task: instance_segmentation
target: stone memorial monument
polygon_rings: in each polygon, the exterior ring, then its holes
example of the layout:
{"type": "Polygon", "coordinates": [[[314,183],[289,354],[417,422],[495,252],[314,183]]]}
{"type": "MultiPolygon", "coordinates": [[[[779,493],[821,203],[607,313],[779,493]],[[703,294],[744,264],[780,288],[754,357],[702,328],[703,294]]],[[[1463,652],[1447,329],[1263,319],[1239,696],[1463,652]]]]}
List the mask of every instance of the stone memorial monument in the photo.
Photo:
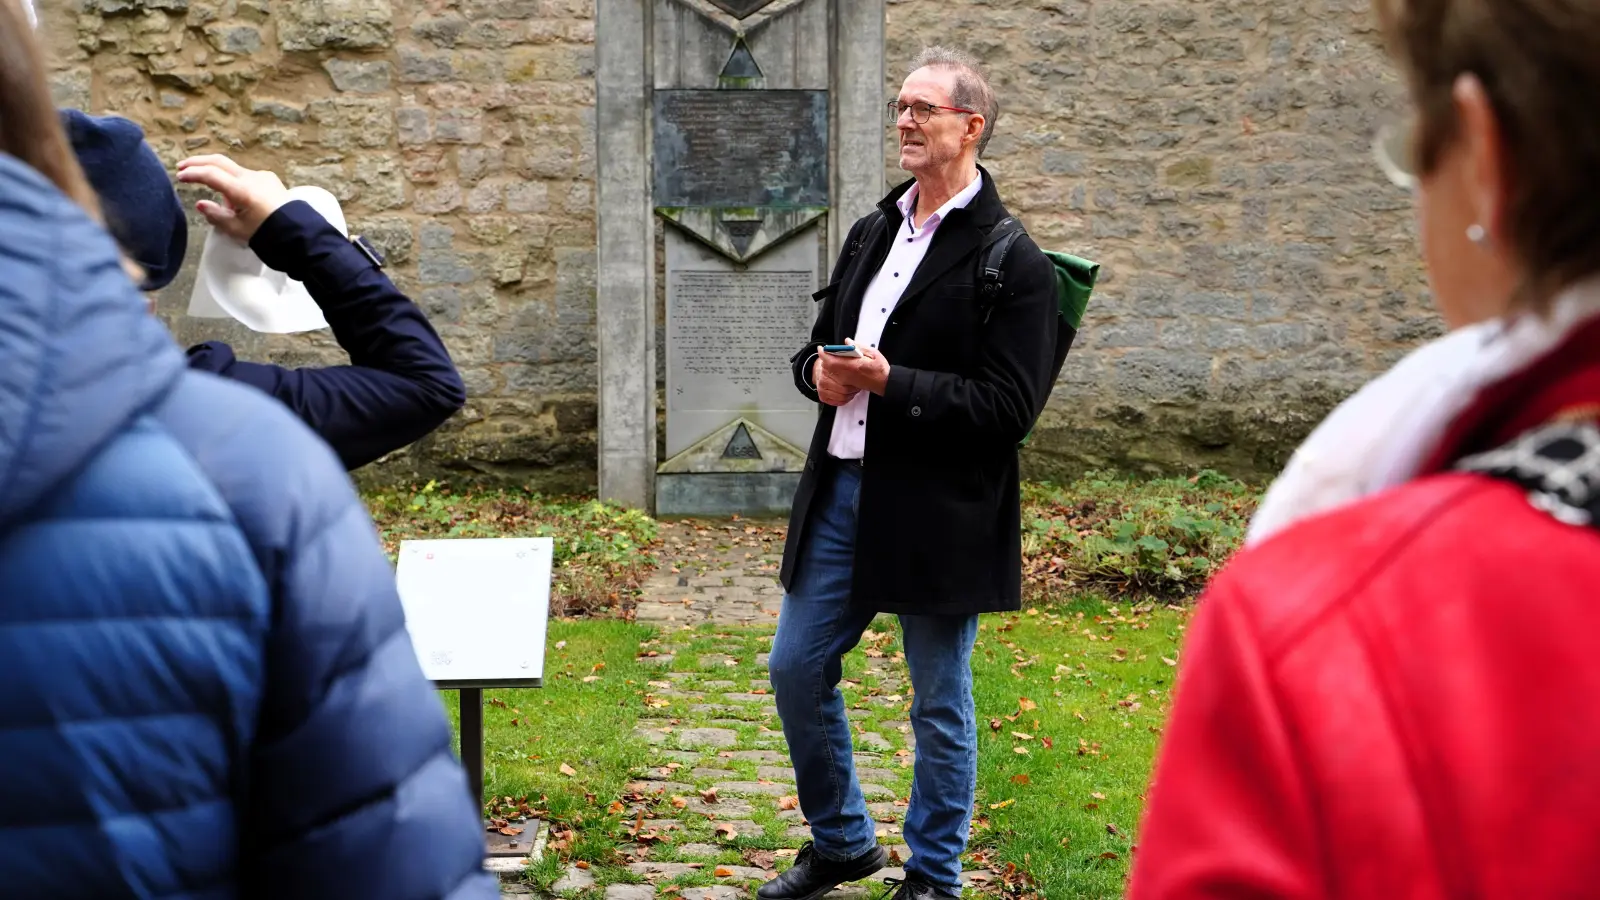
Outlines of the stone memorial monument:
{"type": "Polygon", "coordinates": [[[598,307],[600,382],[600,490],[603,498],[671,515],[777,514],[787,510],[804,461],[817,410],[793,387],[789,358],[808,338],[817,310],[811,295],[822,287],[849,223],[870,211],[883,192],[884,0],[597,0],[598,307]],[[664,458],[658,459],[656,428],[656,217],[664,220],[666,431],[664,458]]]}

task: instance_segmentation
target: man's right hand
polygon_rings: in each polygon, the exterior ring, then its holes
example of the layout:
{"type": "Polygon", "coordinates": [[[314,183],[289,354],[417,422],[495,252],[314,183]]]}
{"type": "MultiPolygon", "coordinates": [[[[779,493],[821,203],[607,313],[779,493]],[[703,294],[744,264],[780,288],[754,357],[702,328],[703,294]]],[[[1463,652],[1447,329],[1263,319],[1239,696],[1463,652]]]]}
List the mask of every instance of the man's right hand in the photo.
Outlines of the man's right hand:
{"type": "Polygon", "coordinates": [[[812,381],[817,387],[819,399],[825,404],[836,407],[844,406],[858,393],[858,388],[846,386],[829,369],[838,362],[819,349],[813,366],[812,381]]]}

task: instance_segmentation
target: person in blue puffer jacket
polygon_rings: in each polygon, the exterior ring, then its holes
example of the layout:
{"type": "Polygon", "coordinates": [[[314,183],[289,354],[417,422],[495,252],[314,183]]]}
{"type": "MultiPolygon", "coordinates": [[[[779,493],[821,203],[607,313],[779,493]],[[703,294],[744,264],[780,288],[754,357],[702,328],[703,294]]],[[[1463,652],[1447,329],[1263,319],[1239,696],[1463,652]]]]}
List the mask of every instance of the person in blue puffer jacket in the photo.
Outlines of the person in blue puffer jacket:
{"type": "Polygon", "coordinates": [[[483,825],[452,747],[451,727],[409,640],[394,578],[371,522],[334,454],[285,408],[258,390],[186,367],[185,357],[132,283],[54,115],[38,55],[16,0],[0,4],[0,246],[0,658],[0,896],[62,898],[488,900],[499,893],[483,866],[483,825]]]}

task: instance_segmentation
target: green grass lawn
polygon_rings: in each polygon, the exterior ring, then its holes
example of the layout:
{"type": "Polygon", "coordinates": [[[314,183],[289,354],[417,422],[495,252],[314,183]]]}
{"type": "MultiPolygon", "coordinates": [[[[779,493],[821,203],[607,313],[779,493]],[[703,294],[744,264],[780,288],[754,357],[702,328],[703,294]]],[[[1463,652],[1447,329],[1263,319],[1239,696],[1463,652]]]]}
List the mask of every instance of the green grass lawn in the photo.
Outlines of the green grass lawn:
{"type": "Polygon", "coordinates": [[[1137,606],[1082,600],[1039,614],[987,620],[974,659],[975,691],[980,719],[979,825],[973,841],[995,861],[1012,864],[1031,875],[1040,894],[1050,898],[1121,897],[1150,770],[1168,705],[1187,610],[1148,603],[1137,606]]]}
{"type": "MultiPolygon", "coordinates": [[[[657,881],[658,886],[755,882],[751,868],[771,871],[787,865],[783,851],[799,845],[797,812],[784,809],[783,760],[749,758],[743,751],[783,752],[779,721],[759,695],[767,689],[765,671],[756,659],[769,645],[770,630],[708,629],[652,635],[643,627],[612,621],[553,622],[546,689],[486,691],[486,787],[496,811],[512,811],[525,801],[553,824],[554,852],[529,878],[548,888],[568,862],[583,860],[597,881],[588,898],[609,883],[642,880],[625,865],[638,860],[699,865],[657,881]],[[640,735],[641,722],[670,728],[723,727],[738,733],[738,749],[666,750],[640,735]],[[715,784],[732,782],[759,793],[720,798],[729,814],[712,819],[686,814],[677,803],[697,800],[715,784]],[[650,836],[648,856],[634,854],[637,818],[623,813],[643,801],[647,819],[677,820],[682,827],[650,836]],[[676,652],[669,667],[638,654],[676,652]],[[716,877],[717,866],[737,868],[744,877],[716,877]],[[666,785],[660,793],[639,787],[640,778],[666,785]],[[736,834],[718,830],[726,822],[740,823],[736,834]],[[748,695],[735,705],[728,694],[748,695]]],[[[973,861],[993,888],[1002,887],[1009,864],[1032,879],[1007,896],[1104,897],[1120,895],[1148,775],[1168,698],[1186,612],[1150,602],[1136,607],[1084,600],[1032,614],[985,617],[973,661],[980,728],[979,802],[972,842],[973,861]]],[[[858,735],[870,732],[889,741],[873,778],[902,802],[910,793],[910,755],[902,751],[909,700],[894,620],[881,619],[865,643],[846,659],[844,691],[858,735]]],[[[901,843],[897,823],[879,824],[885,844],[901,843]]]]}
{"type": "MultiPolygon", "coordinates": [[[[659,631],[626,621],[631,598],[658,563],[690,570],[710,552],[704,547],[674,548],[648,516],[585,499],[552,499],[515,491],[456,493],[433,484],[414,490],[370,494],[367,501],[389,550],[407,537],[549,535],[557,540],[551,613],[586,617],[551,619],[543,690],[485,690],[487,814],[508,818],[531,814],[551,824],[548,853],[527,878],[546,891],[575,863],[593,883],[563,891],[571,900],[600,900],[608,883],[650,881],[664,897],[711,883],[752,885],[786,865],[801,840],[779,722],[766,697],[765,653],[772,628],[659,631]],[[737,748],[673,749],[684,729],[725,728],[737,736],[737,748]],[[716,784],[740,786],[709,803],[702,793],[716,784]],[[677,822],[676,826],[639,827],[641,821],[677,822]]],[[[1092,475],[1067,486],[1025,485],[1023,570],[1030,609],[1024,614],[984,617],[973,662],[980,727],[979,793],[969,863],[980,879],[969,894],[1019,900],[1121,897],[1191,598],[1234,550],[1256,501],[1255,491],[1212,473],[1191,478],[1139,481],[1092,475]]],[[[874,812],[882,842],[896,847],[912,771],[906,741],[910,695],[893,619],[883,618],[846,661],[843,689],[870,776],[884,791],[874,812]]],[[[752,551],[781,547],[782,528],[758,528],[752,551]]],[[[441,697],[455,720],[456,694],[441,697]]]]}
{"type": "MultiPolygon", "coordinates": [[[[484,773],[487,815],[509,817],[532,810],[542,819],[569,827],[573,834],[546,856],[546,864],[530,874],[547,888],[564,867],[561,859],[612,862],[615,832],[622,815],[609,805],[621,795],[631,772],[645,765],[648,746],[630,736],[641,711],[650,671],[637,659],[640,643],[651,637],[652,629],[614,620],[551,620],[543,689],[485,689],[484,694],[484,773]]],[[[459,728],[458,693],[440,692],[454,728],[459,728]]]]}

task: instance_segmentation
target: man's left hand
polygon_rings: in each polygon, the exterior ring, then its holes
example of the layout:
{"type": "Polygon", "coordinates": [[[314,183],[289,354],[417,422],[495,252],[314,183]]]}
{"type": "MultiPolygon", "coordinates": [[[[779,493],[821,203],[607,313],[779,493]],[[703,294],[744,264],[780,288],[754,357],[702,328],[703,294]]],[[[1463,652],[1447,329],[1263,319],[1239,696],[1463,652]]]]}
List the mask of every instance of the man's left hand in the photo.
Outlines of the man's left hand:
{"type": "Polygon", "coordinates": [[[857,347],[862,354],[862,358],[836,357],[830,361],[830,374],[844,385],[873,393],[881,396],[886,389],[890,368],[888,360],[873,347],[857,347]]]}

